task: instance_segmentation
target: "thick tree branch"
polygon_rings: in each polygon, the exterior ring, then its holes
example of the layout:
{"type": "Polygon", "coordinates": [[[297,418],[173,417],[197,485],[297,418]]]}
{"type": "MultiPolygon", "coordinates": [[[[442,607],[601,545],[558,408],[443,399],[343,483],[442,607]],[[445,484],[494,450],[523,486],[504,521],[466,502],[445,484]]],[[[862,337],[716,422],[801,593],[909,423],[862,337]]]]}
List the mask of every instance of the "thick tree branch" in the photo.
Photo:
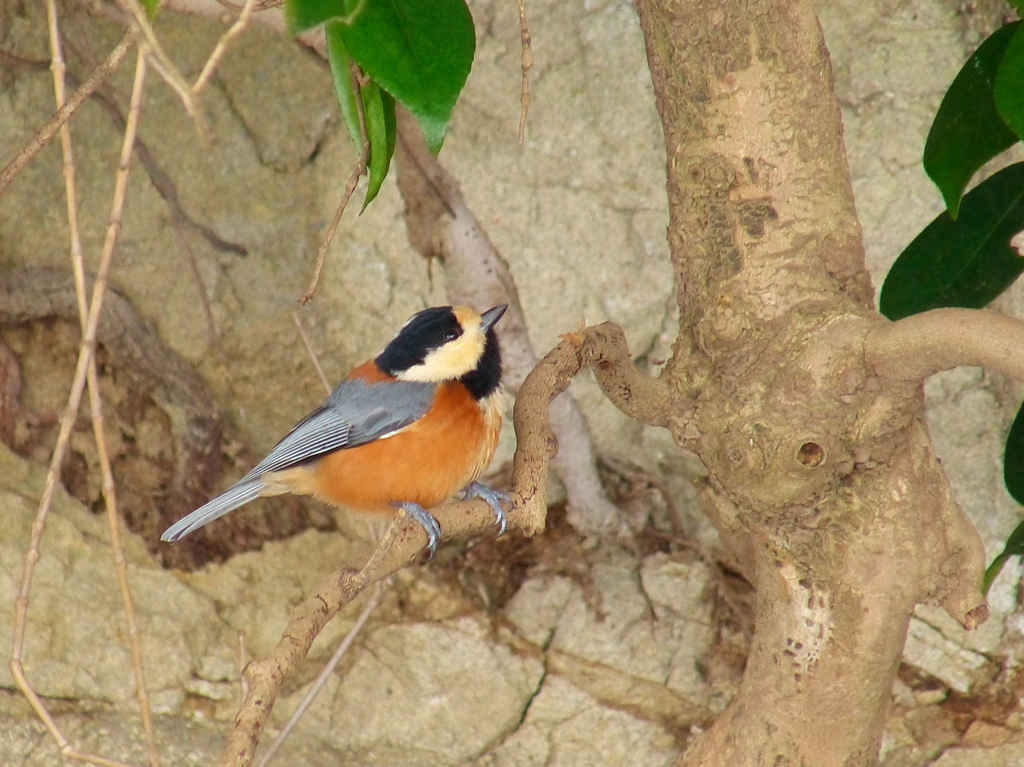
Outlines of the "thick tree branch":
{"type": "MultiPolygon", "coordinates": [[[[952,498],[921,421],[920,377],[977,358],[964,338],[953,355],[943,353],[944,340],[902,323],[884,328],[874,311],[827,54],[810,0],[637,0],[668,151],[669,240],[677,281],[681,339],[665,374],[674,388],[694,395],[697,407],[670,424],[678,442],[691,443],[709,471],[703,499],[724,540],[756,589],[755,632],[740,691],[720,719],[697,739],[679,764],[724,767],[785,763],[835,767],[876,764],[888,700],[915,603],[937,600],[968,627],[988,613],[979,589],[983,560],[982,542],[952,498]],[[913,345],[913,365],[900,365],[913,345]]],[[[1007,347],[994,344],[984,355],[1007,354],[1007,347]]]]}
{"type": "Polygon", "coordinates": [[[654,425],[668,425],[671,413],[687,410],[691,405],[681,397],[671,398],[665,385],[658,379],[649,378],[638,371],[631,361],[622,329],[613,323],[602,324],[564,335],[563,340],[538,363],[524,381],[516,399],[514,415],[518,445],[514,461],[513,478],[514,488],[524,496],[524,503],[533,504],[533,514],[539,517],[547,511],[543,506],[547,477],[547,465],[543,445],[552,456],[559,444],[548,419],[548,403],[566,389],[574,376],[585,366],[590,365],[597,373],[599,382],[610,398],[626,412],[654,425]]]}
{"type": "Polygon", "coordinates": [[[961,366],[981,366],[1024,382],[1024,321],[989,311],[957,308],[943,308],[929,311],[880,326],[868,334],[865,340],[865,359],[881,376],[902,381],[919,382],[938,372],[961,366]]]}
{"type": "Polygon", "coordinates": [[[673,395],[664,377],[653,378],[638,370],[631,359],[624,332],[621,327],[613,323],[607,322],[585,330],[592,356],[588,360],[604,393],[626,415],[645,424],[669,428],[674,414],[691,409],[692,403],[680,395],[673,395]]]}

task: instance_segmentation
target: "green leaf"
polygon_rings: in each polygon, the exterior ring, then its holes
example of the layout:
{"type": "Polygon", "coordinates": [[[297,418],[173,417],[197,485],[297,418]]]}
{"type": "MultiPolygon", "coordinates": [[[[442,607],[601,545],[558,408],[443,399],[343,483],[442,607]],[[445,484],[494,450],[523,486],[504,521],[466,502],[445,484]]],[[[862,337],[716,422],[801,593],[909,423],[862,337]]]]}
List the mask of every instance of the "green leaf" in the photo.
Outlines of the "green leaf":
{"type": "Polygon", "coordinates": [[[956,219],[963,192],[971,178],[984,164],[1015,143],[1019,138],[1006,124],[997,107],[993,84],[1008,45],[1020,26],[1019,21],[999,29],[983,42],[958,73],[942,101],[927,138],[923,160],[925,169],[941,192],[951,217],[956,219]]]}
{"type": "Polygon", "coordinates": [[[370,152],[368,160],[369,182],[362,210],[376,197],[388,171],[395,147],[397,132],[395,108],[395,100],[375,82],[371,81],[361,89],[368,137],[370,142],[370,152]]]}
{"type": "Polygon", "coordinates": [[[140,0],[141,3],[146,12],[148,18],[152,20],[157,14],[159,7],[160,0],[140,0]]]}
{"type": "Polygon", "coordinates": [[[419,122],[429,147],[435,154],[441,148],[455,104],[471,69],[475,48],[475,34],[471,14],[464,0],[360,0],[340,30],[349,53],[366,73],[386,91],[406,106],[419,122]]]}
{"type": "MultiPolygon", "coordinates": [[[[1021,406],[1008,434],[1004,455],[1004,482],[1011,496],[1019,503],[1024,503],[1024,405],[1021,406]]],[[[1009,535],[1003,550],[993,561],[987,569],[984,578],[982,592],[987,594],[992,583],[1001,571],[1005,563],[1010,557],[1024,555],[1024,521],[1009,535]]]]}
{"type": "MultiPolygon", "coordinates": [[[[371,80],[359,90],[362,103],[367,136],[370,145],[367,166],[369,179],[367,191],[362,210],[376,197],[387,174],[395,148],[397,136],[397,127],[394,98],[371,80]]],[[[350,64],[351,60],[340,33],[343,23],[338,21],[331,21],[326,24],[328,54],[340,106],[351,137],[358,151],[362,151],[364,140],[350,64]]]]}
{"type": "Polygon", "coordinates": [[[992,583],[998,575],[1005,563],[1010,557],[1024,555],[1024,522],[1021,522],[1009,536],[1003,550],[993,561],[985,573],[982,588],[983,594],[987,594],[992,583]]]}
{"type": "MultiPolygon", "coordinates": [[[[1005,552],[1005,551],[996,557],[986,570],[983,578],[982,591],[983,596],[987,596],[992,584],[1001,571],[1006,562],[1012,555],[1005,552]]],[[[1022,529],[1019,526],[1014,534],[1022,529]]],[[[1024,551],[1020,551],[1016,554],[1024,553],[1024,551]]],[[[1024,522],[1021,526],[1024,527],[1024,522]]]]}
{"type": "Polygon", "coordinates": [[[955,306],[973,308],[982,308],[1009,286],[1024,270],[1024,260],[1010,244],[1010,239],[1024,228],[1024,163],[1018,163],[1003,170],[981,183],[963,198],[959,219],[954,222],[946,211],[932,221],[899,256],[887,276],[881,292],[879,309],[888,319],[895,320],[934,308],[955,306]]]}
{"type": "Polygon", "coordinates": [[[340,34],[341,21],[328,21],[325,28],[328,56],[341,110],[352,140],[359,151],[362,147],[363,139],[350,64],[351,60],[340,34]]]}
{"type": "MultiPolygon", "coordinates": [[[[1024,28],[1018,28],[1006,47],[995,78],[994,95],[996,105],[1001,116],[1018,137],[1024,137],[1024,28]]],[[[1003,27],[1020,27],[1020,22],[1003,27]]]]}
{"type": "Polygon", "coordinates": [[[313,28],[333,19],[346,19],[353,10],[358,7],[358,0],[284,0],[284,12],[287,30],[292,36],[313,28]]]}
{"type": "Polygon", "coordinates": [[[1019,503],[1024,504],[1024,405],[1017,414],[1008,435],[1004,455],[1004,481],[1009,494],[1019,503]]]}

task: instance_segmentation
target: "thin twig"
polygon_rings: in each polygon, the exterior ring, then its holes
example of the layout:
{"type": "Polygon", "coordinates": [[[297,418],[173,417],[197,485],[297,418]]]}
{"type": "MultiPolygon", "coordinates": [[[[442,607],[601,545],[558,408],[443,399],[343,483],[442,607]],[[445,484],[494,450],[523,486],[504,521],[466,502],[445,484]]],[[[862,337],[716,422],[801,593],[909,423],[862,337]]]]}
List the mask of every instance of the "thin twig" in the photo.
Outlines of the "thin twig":
{"type": "Polygon", "coordinates": [[[91,764],[100,765],[100,767],[134,767],[134,765],[79,751],[75,747],[70,747],[61,751],[64,758],[80,761],[91,764]]]}
{"type": "Polygon", "coordinates": [[[92,357],[87,375],[92,422],[102,476],[102,490],[116,573],[128,626],[128,637],[136,688],[136,696],[140,710],[150,764],[154,767],[159,767],[160,760],[145,674],[141,635],[137,613],[135,609],[120,532],[121,518],[117,505],[115,485],[104,433],[104,422],[95,357],[92,357]]]}
{"type": "Polygon", "coordinates": [[[293,312],[292,316],[303,344],[328,394],[332,391],[330,383],[314,350],[299,317],[297,312],[293,312]]]}
{"type": "Polygon", "coordinates": [[[36,134],[0,172],[0,197],[14,179],[52,138],[81,105],[121,64],[135,41],[130,33],[126,33],[105,60],[56,112],[36,134]]]}
{"type": "Polygon", "coordinates": [[[314,273],[306,292],[298,301],[303,305],[309,304],[317,291],[326,254],[338,227],[343,214],[360,178],[366,170],[368,154],[369,143],[368,141],[364,143],[363,150],[358,161],[349,178],[334,217],[318,250],[314,273]]]}
{"type": "MultiPolygon", "coordinates": [[[[265,767],[281,747],[338,664],[347,651],[369,617],[379,604],[382,596],[382,584],[378,581],[373,595],[359,617],[301,702],[283,729],[271,744],[260,760],[258,767],[265,767]]],[[[328,394],[331,392],[331,386],[297,312],[293,312],[292,316],[303,344],[328,394]]],[[[243,703],[247,690],[244,673],[243,675],[243,703]]]]}
{"type": "Polygon", "coordinates": [[[209,297],[199,268],[195,254],[181,229],[182,220],[177,214],[177,210],[171,207],[171,226],[180,247],[185,255],[197,287],[203,309],[206,322],[209,340],[214,345],[217,341],[217,333],[209,297]]]}
{"type": "Polygon", "coordinates": [[[7,51],[0,49],[0,64],[13,68],[24,69],[41,72],[51,69],[51,61],[44,59],[25,58],[25,57],[12,54],[7,51]]]}
{"type": "Polygon", "coordinates": [[[518,133],[518,142],[520,146],[524,145],[527,116],[531,99],[529,83],[529,72],[533,64],[532,51],[532,42],[525,10],[525,0],[517,0],[521,41],[521,68],[522,74],[521,97],[521,110],[518,133]]]}
{"type": "MultiPolygon", "coordinates": [[[[248,251],[243,245],[225,240],[209,226],[197,221],[184,209],[174,179],[163,168],[141,134],[136,137],[135,156],[146,171],[154,188],[168,206],[172,215],[176,217],[177,221],[203,237],[211,246],[220,251],[240,256],[248,256],[248,251]]],[[[91,96],[110,116],[117,126],[117,130],[123,134],[125,119],[113,87],[104,82],[91,96]]],[[[61,46],[77,54],[90,67],[95,68],[96,64],[88,48],[78,45],[74,35],[66,35],[61,33],[61,46]]],[[[43,69],[48,68],[48,62],[11,57],[15,59],[15,65],[35,69],[41,64],[43,69]]],[[[69,71],[66,76],[71,87],[78,87],[78,81],[73,71],[69,71]]],[[[5,55],[0,51],[0,59],[5,55]]]]}
{"type": "Polygon", "coordinates": [[[180,99],[187,113],[191,116],[197,127],[200,137],[204,144],[209,143],[211,134],[208,122],[199,105],[198,99],[173,61],[163,49],[146,14],[143,4],[134,0],[116,0],[119,7],[127,14],[128,20],[137,35],[140,48],[146,56],[148,62],[180,99]]]}
{"type": "MultiPolygon", "coordinates": [[[[128,579],[127,566],[120,537],[120,516],[117,508],[115,484],[105,438],[104,422],[95,355],[89,357],[87,376],[92,422],[102,476],[102,492],[105,503],[116,572],[124,606],[137,695],[151,766],[156,767],[160,764],[144,672],[140,630],[128,579]]],[[[69,126],[65,123],[60,129],[72,262],[77,296],[80,322],[84,334],[88,318],[84,263],[77,212],[76,170],[69,126]]],[[[55,0],[47,0],[53,76],[57,108],[62,106],[66,98],[65,71],[55,0]]],[[[136,110],[142,106],[139,102],[132,104],[136,110]]]]}
{"type": "Polygon", "coordinates": [[[61,420],[58,434],[24,559],[20,588],[16,599],[10,669],[16,683],[58,744],[63,755],[96,764],[120,766],[119,762],[83,754],[70,744],[29,682],[24,671],[23,656],[32,581],[36,564],[41,557],[41,541],[46,529],[46,520],[85,386],[90,361],[95,351],[98,325],[115,245],[121,228],[130,162],[139,116],[146,70],[146,61],[141,49],[137,54],[136,72],[132,95],[132,103],[117,170],[110,215],[88,314],[83,331],[76,368],[66,405],[61,420]]]}
{"type": "MultiPolygon", "coordinates": [[[[254,3],[253,10],[254,14],[260,12],[283,5],[284,0],[260,0],[254,3]]],[[[230,0],[215,0],[218,4],[231,11],[238,13],[243,10],[243,6],[230,2],[230,0]]]]}
{"type": "Polygon", "coordinates": [[[366,172],[370,149],[369,141],[361,95],[360,80],[360,74],[357,65],[352,61],[351,68],[351,73],[355,95],[355,100],[359,117],[361,134],[363,138],[363,145],[359,159],[348,180],[340,202],[333,219],[318,250],[314,273],[306,292],[298,301],[303,305],[309,304],[317,290],[326,253],[333,239],[343,214],[361,176],[366,172]]]}
{"type": "MultiPolygon", "coordinates": [[[[177,224],[186,226],[204,238],[211,246],[220,251],[244,257],[249,254],[244,246],[224,239],[210,227],[197,221],[184,209],[174,179],[163,168],[140,133],[136,138],[135,155],[145,170],[153,186],[167,205],[172,216],[177,224]]],[[[125,118],[117,102],[113,89],[108,84],[102,84],[91,96],[107,112],[118,127],[119,131],[123,133],[125,125],[125,118]]],[[[62,35],[62,42],[64,46],[74,49],[73,41],[62,35]]],[[[76,77],[70,71],[67,76],[68,81],[74,85],[76,77]]],[[[79,50],[79,55],[88,56],[85,52],[79,50]]]]}
{"type": "MultiPolygon", "coordinates": [[[[211,246],[220,251],[244,257],[249,254],[244,246],[225,240],[210,227],[195,220],[183,208],[175,182],[160,164],[140,133],[136,138],[135,156],[146,171],[154,188],[167,205],[173,221],[178,226],[186,226],[204,238],[211,246]]],[[[101,82],[99,86],[90,96],[108,113],[122,135],[126,124],[124,115],[117,103],[113,88],[101,82]]],[[[11,66],[37,71],[45,71],[51,67],[49,61],[18,57],[0,50],[0,62],[8,61],[11,66]]],[[[93,67],[97,66],[86,51],[75,45],[75,41],[61,32],[61,47],[75,52],[93,67]]],[[[65,81],[73,88],[78,88],[81,83],[70,70],[65,73],[65,81]]]]}
{"type": "Polygon", "coordinates": [[[378,581],[370,598],[355,623],[305,695],[297,708],[284,727],[265,752],[258,763],[257,767],[266,767],[291,733],[333,672],[342,658],[349,649],[372,613],[380,604],[383,594],[383,581],[378,581]]]}
{"type": "Polygon", "coordinates": [[[207,86],[221,60],[227,51],[228,44],[244,31],[250,21],[255,5],[255,0],[246,0],[239,16],[225,34],[221,36],[192,88],[192,92],[198,97],[207,86]]]}
{"type": "Polygon", "coordinates": [[[238,652],[240,683],[241,703],[243,703],[248,694],[248,683],[244,673],[248,660],[248,654],[246,640],[246,634],[244,630],[240,630],[237,635],[238,641],[238,652]]]}

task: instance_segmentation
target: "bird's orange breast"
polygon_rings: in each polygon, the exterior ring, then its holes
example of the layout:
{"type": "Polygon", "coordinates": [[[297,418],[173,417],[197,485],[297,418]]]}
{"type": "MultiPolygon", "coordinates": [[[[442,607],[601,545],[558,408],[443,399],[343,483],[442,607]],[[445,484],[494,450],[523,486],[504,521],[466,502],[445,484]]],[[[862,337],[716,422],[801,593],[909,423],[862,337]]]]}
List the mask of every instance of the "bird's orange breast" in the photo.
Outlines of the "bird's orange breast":
{"type": "Polygon", "coordinates": [[[494,454],[501,428],[502,410],[499,395],[477,402],[460,383],[440,384],[433,406],[425,416],[396,434],[358,447],[339,450],[326,456],[308,467],[302,490],[329,502],[364,511],[394,512],[393,502],[410,501],[429,508],[443,502],[478,476],[486,468],[494,454]]]}

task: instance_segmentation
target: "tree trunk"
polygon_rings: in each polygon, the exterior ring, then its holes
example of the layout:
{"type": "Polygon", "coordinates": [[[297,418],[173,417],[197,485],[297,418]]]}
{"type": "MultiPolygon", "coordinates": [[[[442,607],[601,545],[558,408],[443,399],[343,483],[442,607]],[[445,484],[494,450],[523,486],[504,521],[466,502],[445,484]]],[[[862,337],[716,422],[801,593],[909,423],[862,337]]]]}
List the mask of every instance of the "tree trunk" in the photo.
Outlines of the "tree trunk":
{"type": "Polygon", "coordinates": [[[697,452],[709,470],[702,501],[733,557],[757,590],[755,635],[743,682],[727,712],[680,758],[681,765],[868,765],[877,763],[887,704],[916,602],[939,602],[967,627],[983,621],[988,611],[979,590],[984,557],[980,540],[952,497],[923,425],[921,379],[899,375],[899,350],[875,343],[891,326],[874,310],[827,53],[812,3],[796,0],[706,0],[637,0],[668,151],[669,236],[680,308],[680,336],[665,374],[678,403],[669,424],[680,446],[697,452]]]}

